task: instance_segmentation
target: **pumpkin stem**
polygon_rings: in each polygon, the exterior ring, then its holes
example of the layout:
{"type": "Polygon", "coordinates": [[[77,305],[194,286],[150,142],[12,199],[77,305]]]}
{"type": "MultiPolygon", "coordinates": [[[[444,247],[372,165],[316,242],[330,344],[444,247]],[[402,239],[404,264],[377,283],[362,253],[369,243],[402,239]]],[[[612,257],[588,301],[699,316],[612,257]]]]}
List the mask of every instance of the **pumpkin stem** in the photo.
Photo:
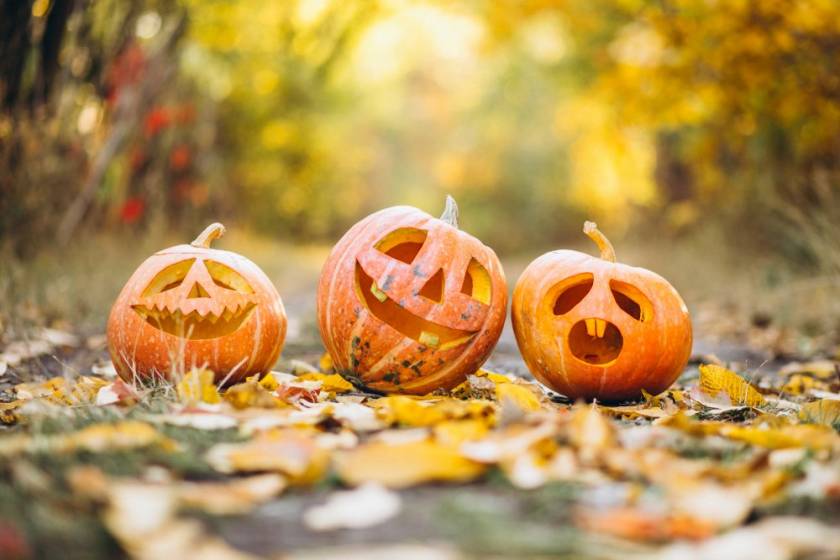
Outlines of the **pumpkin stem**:
{"type": "Polygon", "coordinates": [[[211,224],[204,229],[189,245],[200,248],[210,248],[211,243],[223,235],[227,229],[220,223],[216,222],[211,224]]]}
{"type": "Polygon", "coordinates": [[[446,198],[444,211],[440,218],[441,220],[458,229],[458,215],[459,211],[455,199],[451,195],[447,195],[446,198]]]}
{"type": "Polygon", "coordinates": [[[596,222],[586,221],[583,227],[583,232],[593,240],[597,245],[601,253],[600,257],[604,260],[611,262],[616,262],[616,257],[614,247],[604,234],[597,228],[596,222]]]}

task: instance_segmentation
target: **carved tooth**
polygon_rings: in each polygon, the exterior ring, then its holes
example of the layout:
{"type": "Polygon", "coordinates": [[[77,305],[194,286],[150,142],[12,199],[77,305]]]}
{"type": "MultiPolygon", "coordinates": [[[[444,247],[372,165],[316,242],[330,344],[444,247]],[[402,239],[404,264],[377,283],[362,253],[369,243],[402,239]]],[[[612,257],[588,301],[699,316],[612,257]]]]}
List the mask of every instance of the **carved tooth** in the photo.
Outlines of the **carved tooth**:
{"type": "Polygon", "coordinates": [[[388,296],[378,286],[374,280],[371,284],[370,291],[376,298],[379,302],[385,302],[388,296]]]}
{"type": "Polygon", "coordinates": [[[439,336],[434,334],[427,331],[421,331],[418,341],[422,344],[432,347],[438,347],[440,343],[439,336]]]}
{"type": "Polygon", "coordinates": [[[597,335],[599,338],[603,338],[605,333],[606,326],[607,324],[605,320],[601,319],[596,319],[596,323],[597,335]]]}
{"type": "Polygon", "coordinates": [[[587,334],[590,336],[595,337],[597,334],[596,323],[596,319],[591,318],[585,319],[587,334]]]}

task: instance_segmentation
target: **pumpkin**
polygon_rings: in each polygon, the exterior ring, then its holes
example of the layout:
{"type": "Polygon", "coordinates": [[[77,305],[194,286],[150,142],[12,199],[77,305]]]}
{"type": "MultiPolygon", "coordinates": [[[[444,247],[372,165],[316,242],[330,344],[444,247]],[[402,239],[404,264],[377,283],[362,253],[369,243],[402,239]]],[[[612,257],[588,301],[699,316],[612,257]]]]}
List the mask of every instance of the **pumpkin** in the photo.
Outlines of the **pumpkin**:
{"type": "Polygon", "coordinates": [[[676,290],[664,278],[648,270],[617,263],[612,245],[592,221],[584,225],[584,232],[595,241],[601,251],[600,259],[578,251],[558,250],[542,255],[527,267],[515,286],[512,307],[513,328],[523,358],[535,377],[550,388],[571,398],[598,399],[604,401],[617,401],[639,398],[644,390],[652,394],[660,393],[669,387],[681,373],[689,358],[692,344],[692,328],[687,308],[676,290]]]}
{"type": "Polygon", "coordinates": [[[215,372],[215,380],[235,382],[253,374],[268,371],[278,358],[285,338],[286,318],[281,299],[271,282],[258,266],[237,253],[210,248],[211,243],[226,231],[220,223],[209,225],[190,245],[179,245],[160,251],[143,262],[130,278],[111,309],[107,331],[110,355],[119,375],[126,380],[159,376],[171,378],[195,367],[204,367],[215,372]]]}
{"type": "Polygon", "coordinates": [[[385,209],[368,216],[349,230],[333,249],[323,268],[319,282],[317,304],[319,329],[324,343],[338,371],[356,385],[381,392],[427,393],[439,389],[451,389],[480,367],[492,351],[501,333],[506,313],[507,288],[501,265],[493,250],[457,227],[457,204],[448,196],[444,214],[439,220],[416,208],[401,206],[385,209]]]}

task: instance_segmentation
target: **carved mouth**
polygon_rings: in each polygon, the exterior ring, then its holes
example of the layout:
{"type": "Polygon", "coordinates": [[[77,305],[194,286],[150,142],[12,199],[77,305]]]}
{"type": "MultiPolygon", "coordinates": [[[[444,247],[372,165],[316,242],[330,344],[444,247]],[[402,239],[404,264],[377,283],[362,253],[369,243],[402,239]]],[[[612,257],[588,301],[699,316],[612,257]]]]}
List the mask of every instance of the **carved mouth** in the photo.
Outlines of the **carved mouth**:
{"type": "Polygon", "coordinates": [[[218,315],[211,312],[204,315],[199,314],[197,310],[185,313],[178,309],[172,311],[166,308],[161,309],[140,304],[131,306],[149,325],[175,336],[190,339],[209,339],[224,336],[235,332],[250,316],[256,304],[251,302],[235,310],[227,309],[218,315]]]}
{"type": "Polygon", "coordinates": [[[606,365],[617,359],[623,347],[623,338],[618,328],[610,322],[603,319],[594,318],[582,319],[573,325],[569,333],[568,342],[571,353],[577,358],[587,363],[595,365],[606,365]]]}
{"type": "Polygon", "coordinates": [[[443,350],[451,348],[464,344],[474,336],[476,332],[450,328],[431,322],[408,311],[387,296],[366,273],[357,260],[356,267],[356,286],[360,300],[363,301],[373,316],[387,324],[404,335],[424,345],[443,350]]]}

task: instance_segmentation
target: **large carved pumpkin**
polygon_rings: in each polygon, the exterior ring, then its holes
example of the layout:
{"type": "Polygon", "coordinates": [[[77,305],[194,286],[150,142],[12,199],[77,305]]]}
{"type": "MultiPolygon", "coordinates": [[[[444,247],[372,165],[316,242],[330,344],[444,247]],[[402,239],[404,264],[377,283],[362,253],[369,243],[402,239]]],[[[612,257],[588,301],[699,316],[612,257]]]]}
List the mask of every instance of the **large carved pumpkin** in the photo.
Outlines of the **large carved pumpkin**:
{"type": "Polygon", "coordinates": [[[690,355],[692,340],[692,328],[687,308],[677,292],[664,278],[648,270],[616,263],[613,247],[593,223],[587,222],[583,230],[601,247],[601,258],[570,250],[553,251],[538,258],[527,267],[514,288],[512,310],[513,327],[522,356],[536,378],[547,386],[569,397],[615,401],[639,398],[643,389],[654,395],[668,388],[682,372],[690,355]]]}
{"type": "Polygon", "coordinates": [[[505,318],[507,293],[502,268],[494,252],[478,240],[457,228],[457,206],[449,196],[444,216],[437,219],[413,207],[402,206],[385,209],[366,218],[349,230],[334,248],[323,268],[318,289],[318,317],[321,336],[338,370],[352,381],[377,391],[422,394],[441,388],[449,389],[460,383],[486,360],[499,338],[505,318]]]}
{"type": "Polygon", "coordinates": [[[110,354],[120,376],[129,381],[135,377],[172,376],[194,367],[205,367],[215,372],[216,381],[234,382],[250,375],[267,371],[279,357],[286,331],[286,317],[280,297],[270,281],[257,265],[237,253],[209,248],[211,242],[225,232],[222,224],[211,224],[192,244],[176,246],[160,251],[143,262],[128,281],[111,310],[107,330],[110,354]]]}

